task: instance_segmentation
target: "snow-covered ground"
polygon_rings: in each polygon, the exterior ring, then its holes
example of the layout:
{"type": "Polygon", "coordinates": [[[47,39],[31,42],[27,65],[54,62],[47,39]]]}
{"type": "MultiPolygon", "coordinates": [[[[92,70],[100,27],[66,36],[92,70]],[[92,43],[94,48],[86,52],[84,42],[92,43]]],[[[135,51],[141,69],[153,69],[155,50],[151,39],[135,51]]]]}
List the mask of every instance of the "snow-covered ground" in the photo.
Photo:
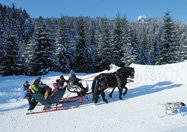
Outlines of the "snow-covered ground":
{"type": "MultiPolygon", "coordinates": [[[[107,97],[110,101],[108,104],[104,104],[100,99],[99,105],[95,106],[91,101],[91,94],[89,97],[81,107],[73,109],[34,115],[26,115],[27,109],[28,107],[27,100],[23,99],[22,85],[24,81],[28,80],[31,84],[36,77],[22,76],[16,76],[0,77],[0,132],[66,132],[136,132],[187,132],[187,107],[182,108],[181,110],[184,116],[176,113],[172,115],[164,116],[164,112],[162,110],[161,104],[168,102],[174,102],[181,101],[187,104],[187,79],[186,81],[187,73],[187,62],[182,62],[184,63],[171,64],[159,66],[132,65],[130,66],[135,67],[135,74],[134,83],[130,83],[126,86],[130,89],[122,101],[118,99],[118,91],[117,88],[111,101],[108,96],[107,97]]],[[[60,73],[51,72],[48,75],[42,76],[42,81],[51,86],[54,81],[62,74],[60,73]]],[[[81,78],[86,79],[87,77],[94,76],[99,73],[94,74],[76,74],[81,78]]],[[[91,81],[86,82],[91,86],[91,81]]],[[[68,74],[63,74],[67,78],[68,74]]],[[[107,96],[110,91],[106,91],[107,96]]],[[[43,106],[38,106],[36,109],[43,106]]]]}

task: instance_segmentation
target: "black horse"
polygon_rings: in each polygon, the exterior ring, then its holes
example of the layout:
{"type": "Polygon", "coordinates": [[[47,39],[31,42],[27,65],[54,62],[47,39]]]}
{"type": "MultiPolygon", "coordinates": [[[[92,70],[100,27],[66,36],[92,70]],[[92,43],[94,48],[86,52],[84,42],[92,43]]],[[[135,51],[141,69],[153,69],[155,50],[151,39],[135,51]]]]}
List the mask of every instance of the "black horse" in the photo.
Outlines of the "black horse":
{"type": "Polygon", "coordinates": [[[98,101],[100,93],[102,97],[104,102],[108,103],[108,102],[105,97],[105,93],[104,90],[108,88],[113,88],[112,92],[108,95],[111,97],[112,97],[112,94],[116,86],[119,90],[119,99],[122,99],[122,95],[123,88],[125,88],[125,92],[123,94],[124,95],[126,94],[128,89],[127,88],[125,85],[127,84],[127,78],[134,78],[134,74],[135,72],[134,68],[130,67],[123,67],[112,73],[103,73],[95,77],[93,81],[92,88],[93,102],[96,104],[98,101]]]}

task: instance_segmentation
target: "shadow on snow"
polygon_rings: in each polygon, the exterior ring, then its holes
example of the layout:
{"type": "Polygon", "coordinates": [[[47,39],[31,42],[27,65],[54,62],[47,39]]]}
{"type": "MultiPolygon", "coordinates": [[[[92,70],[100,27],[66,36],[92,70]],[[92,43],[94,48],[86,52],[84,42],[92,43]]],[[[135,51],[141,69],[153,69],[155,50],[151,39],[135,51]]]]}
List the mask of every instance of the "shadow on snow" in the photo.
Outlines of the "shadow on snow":
{"type": "MultiPolygon", "coordinates": [[[[165,90],[167,90],[175,88],[182,86],[182,84],[173,84],[172,82],[168,81],[162,81],[164,82],[159,82],[155,84],[151,85],[145,85],[133,88],[134,89],[129,89],[126,95],[122,98],[127,99],[128,99],[136,97],[145,95],[150,94],[151,94],[165,90]]],[[[117,89],[117,87],[113,95],[112,102],[118,100],[119,100],[118,97],[119,93],[117,89]]],[[[108,95],[110,92],[109,90],[106,94],[108,95]]]]}
{"type": "Polygon", "coordinates": [[[0,109],[0,113],[6,112],[14,110],[22,109],[27,107],[29,105],[25,104],[23,105],[10,108],[0,109]]]}

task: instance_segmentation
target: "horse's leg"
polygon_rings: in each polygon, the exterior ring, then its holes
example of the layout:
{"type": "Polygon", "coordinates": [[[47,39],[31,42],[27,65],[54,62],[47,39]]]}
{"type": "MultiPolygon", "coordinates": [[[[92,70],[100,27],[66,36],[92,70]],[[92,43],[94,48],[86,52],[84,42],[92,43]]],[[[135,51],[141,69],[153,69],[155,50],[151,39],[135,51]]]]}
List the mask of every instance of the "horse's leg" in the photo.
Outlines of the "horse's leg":
{"type": "Polygon", "coordinates": [[[121,100],[124,99],[120,96],[122,96],[122,92],[123,88],[122,87],[118,87],[119,91],[119,99],[121,100]]]}
{"type": "Polygon", "coordinates": [[[95,85],[95,87],[93,91],[93,100],[94,104],[97,104],[99,97],[99,92],[98,87],[99,89],[98,84],[98,80],[95,85]]]}
{"type": "Polygon", "coordinates": [[[112,95],[115,89],[115,86],[110,93],[109,96],[111,99],[112,97],[112,95]]]}
{"type": "Polygon", "coordinates": [[[99,97],[99,93],[97,92],[95,96],[94,103],[95,104],[97,104],[99,97]]]}
{"type": "Polygon", "coordinates": [[[108,103],[108,101],[105,97],[105,93],[104,90],[101,90],[101,94],[102,98],[105,103],[108,103]]]}
{"type": "Polygon", "coordinates": [[[127,93],[128,89],[127,87],[123,87],[125,88],[125,93],[124,91],[123,96],[127,93]]]}
{"type": "Polygon", "coordinates": [[[94,104],[97,104],[99,97],[99,96],[98,92],[94,92],[94,95],[93,100],[94,104]]]}
{"type": "Polygon", "coordinates": [[[105,97],[105,92],[104,91],[107,87],[106,83],[102,78],[102,82],[101,80],[100,85],[101,87],[99,91],[102,97],[102,98],[105,103],[108,103],[108,101],[105,97]]]}

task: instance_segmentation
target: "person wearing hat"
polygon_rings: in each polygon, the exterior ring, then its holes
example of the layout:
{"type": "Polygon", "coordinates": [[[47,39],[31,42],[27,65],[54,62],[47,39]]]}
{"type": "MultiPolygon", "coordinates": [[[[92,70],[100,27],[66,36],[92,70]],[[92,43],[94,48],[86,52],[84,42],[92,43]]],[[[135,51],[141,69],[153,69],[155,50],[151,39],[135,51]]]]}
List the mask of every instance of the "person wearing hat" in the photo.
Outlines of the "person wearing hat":
{"type": "Polygon", "coordinates": [[[43,84],[41,81],[41,77],[37,77],[39,78],[36,78],[31,86],[31,87],[34,92],[38,92],[44,95],[45,92],[43,88],[42,90],[41,84],[43,84]]]}
{"type": "Polygon", "coordinates": [[[23,83],[24,93],[24,99],[27,99],[28,101],[29,106],[31,103],[32,95],[31,97],[31,92],[30,85],[28,81],[25,81],[24,85],[23,83]]]}
{"type": "Polygon", "coordinates": [[[74,84],[77,84],[79,80],[80,81],[82,79],[78,79],[75,74],[75,72],[76,71],[72,70],[71,69],[70,74],[68,81],[69,81],[74,84]]]}
{"type": "Polygon", "coordinates": [[[67,82],[66,78],[65,80],[63,74],[62,77],[61,75],[59,80],[58,78],[54,84],[53,82],[54,90],[55,91],[59,90],[57,89],[61,89],[65,88],[64,85],[65,82],[67,82]]]}
{"type": "Polygon", "coordinates": [[[82,79],[77,78],[75,74],[75,72],[76,71],[72,70],[71,69],[70,74],[68,81],[70,82],[70,84],[76,85],[81,88],[81,91],[85,93],[83,93],[84,95],[87,91],[87,88],[83,88],[85,87],[81,84],[83,83],[78,82],[82,79]]]}
{"type": "Polygon", "coordinates": [[[64,87],[64,83],[68,81],[63,77],[65,76],[61,75],[58,83],[59,83],[60,87],[64,88],[62,87],[64,87]]]}

